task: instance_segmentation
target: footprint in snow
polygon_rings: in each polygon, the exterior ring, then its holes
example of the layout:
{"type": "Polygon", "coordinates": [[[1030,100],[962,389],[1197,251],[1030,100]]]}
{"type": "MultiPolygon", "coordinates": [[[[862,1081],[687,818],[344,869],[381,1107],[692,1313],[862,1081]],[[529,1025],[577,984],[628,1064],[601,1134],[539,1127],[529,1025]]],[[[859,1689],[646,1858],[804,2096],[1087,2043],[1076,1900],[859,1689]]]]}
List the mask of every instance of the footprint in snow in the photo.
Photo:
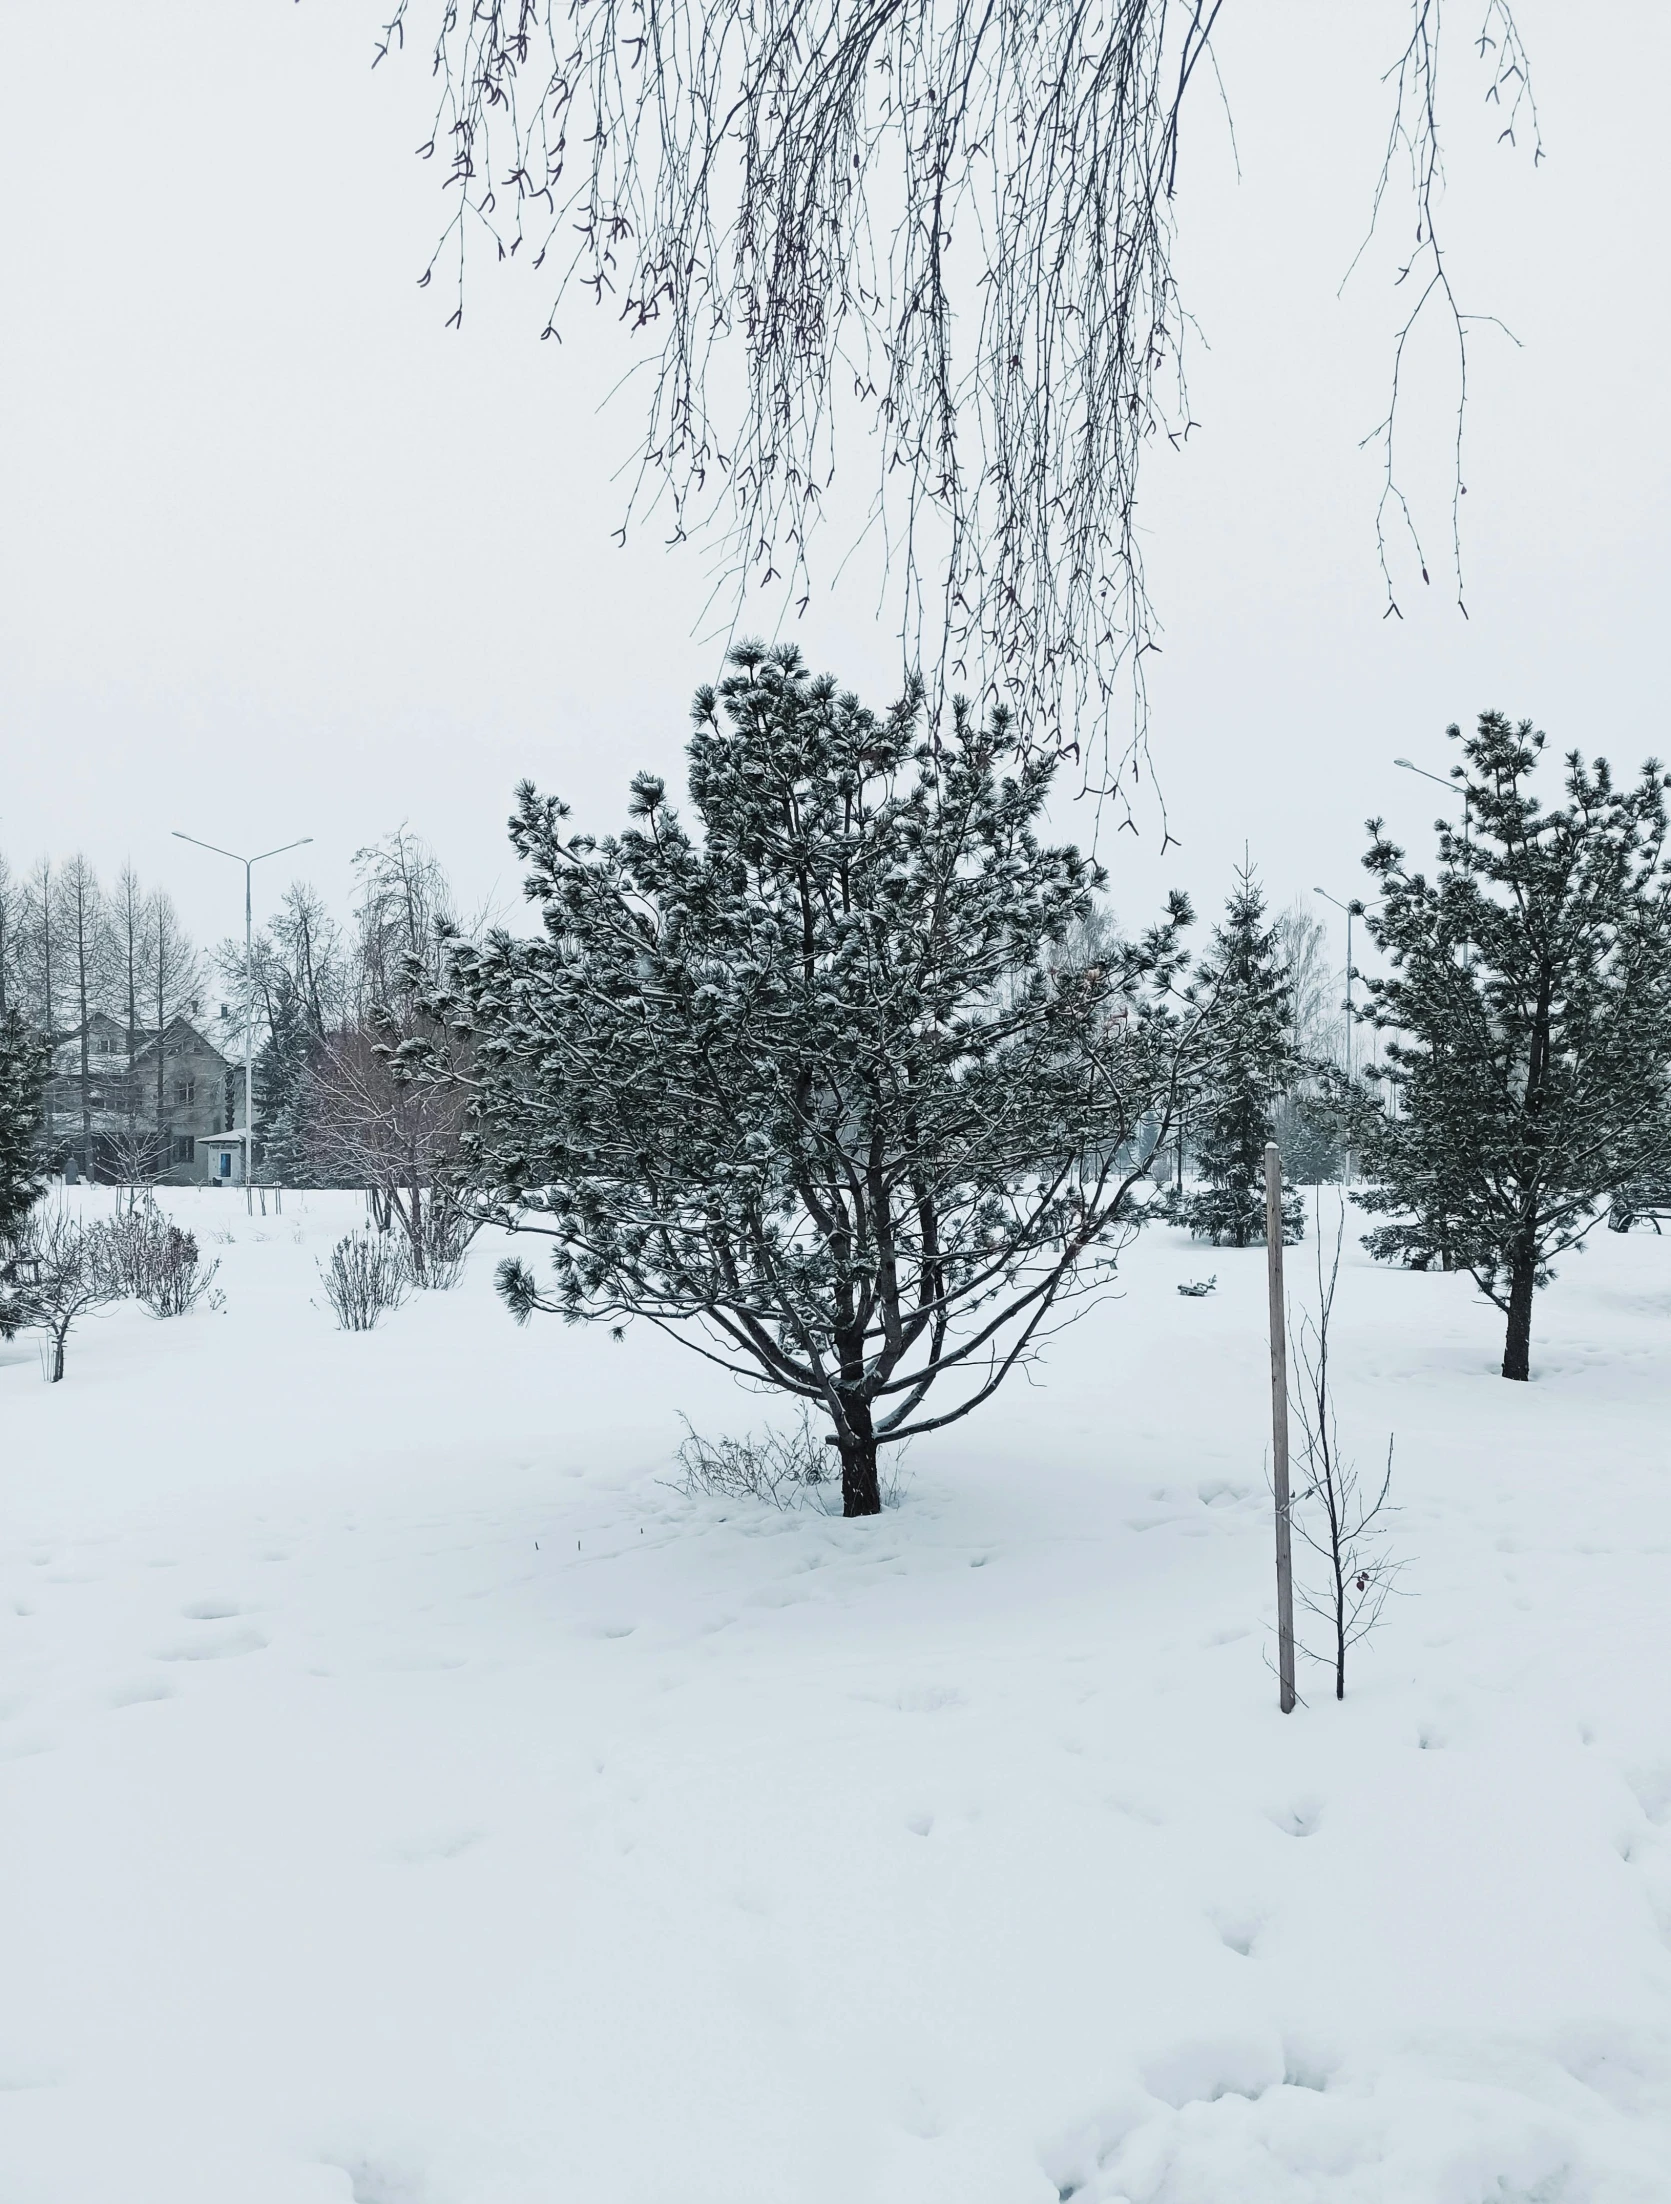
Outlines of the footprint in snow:
{"type": "Polygon", "coordinates": [[[205,1634],[160,1650],[153,1657],[166,1662],[213,1660],[236,1657],[266,1649],[269,1640],[251,1627],[211,1635],[205,1634]]]}
{"type": "Polygon", "coordinates": [[[401,1842],[387,1848],[382,1856],[388,1863],[413,1866],[425,1865],[454,1859],[483,1842],[485,1834],[477,1829],[461,1829],[401,1842]]]}
{"type": "Polygon", "coordinates": [[[1647,1819],[1657,1827],[1671,1820],[1671,1762],[1660,1762],[1627,1773],[1625,1779],[1647,1819]]]}
{"type": "Polygon", "coordinates": [[[16,1761],[38,1756],[56,1749],[56,1739],[35,1731],[34,1733],[12,1734],[5,1743],[0,1743],[0,1761],[16,1761]]]}
{"type": "Polygon", "coordinates": [[[187,1603],[180,1611],[184,1619],[196,1621],[221,1621],[236,1617],[243,1611],[238,1602],[223,1598],[207,1598],[187,1603]]]}
{"type": "Polygon", "coordinates": [[[105,1702],[112,1710],[143,1704],[163,1702],[177,1696],[174,1687],[162,1679],[141,1679],[112,1688],[105,1696],[105,1702]]]}
{"type": "Polygon", "coordinates": [[[900,1711],[906,1713],[931,1713],[961,1708],[968,1704],[967,1696],[960,1690],[949,1685],[923,1684],[903,1687],[898,1693],[894,1702],[900,1711]]]}
{"type": "Polygon", "coordinates": [[[1317,1801],[1307,1800],[1271,1812],[1268,1817],[1279,1830],[1296,1838],[1305,1838],[1316,1832],[1322,1821],[1322,1807],[1317,1801]]]}
{"type": "Polygon", "coordinates": [[[359,2159],[346,2164],[329,2160],[348,2178],[350,2204],[437,2204],[437,2195],[416,2171],[408,2166],[359,2159]]]}
{"type": "Polygon", "coordinates": [[[1260,1910],[1250,1907],[1208,1908],[1208,1917],[1226,1948],[1240,1956],[1250,1957],[1265,1922],[1265,1916],[1260,1910]]]}

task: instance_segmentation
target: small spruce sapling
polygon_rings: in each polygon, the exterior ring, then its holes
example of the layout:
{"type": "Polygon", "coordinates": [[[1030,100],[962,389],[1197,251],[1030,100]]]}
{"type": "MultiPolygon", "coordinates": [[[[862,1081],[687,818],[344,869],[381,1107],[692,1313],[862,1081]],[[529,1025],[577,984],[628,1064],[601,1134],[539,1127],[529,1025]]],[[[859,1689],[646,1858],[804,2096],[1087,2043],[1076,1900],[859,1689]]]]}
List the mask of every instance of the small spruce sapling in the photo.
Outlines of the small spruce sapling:
{"type": "MultiPolygon", "coordinates": [[[[1210,953],[1196,977],[1195,992],[1204,1006],[1209,1057],[1200,1092],[1191,1099],[1190,1132],[1198,1173],[1205,1183],[1192,1192],[1179,1191],[1174,1212],[1196,1237],[1235,1248],[1265,1245],[1264,1154],[1272,1135],[1272,1108],[1296,1069],[1290,983],[1281,952],[1278,924],[1265,924],[1265,898],[1250,867],[1240,869],[1210,953]]],[[[1303,1210],[1298,1192],[1284,1188],[1283,1240],[1296,1242],[1303,1234],[1303,1210]]]]}

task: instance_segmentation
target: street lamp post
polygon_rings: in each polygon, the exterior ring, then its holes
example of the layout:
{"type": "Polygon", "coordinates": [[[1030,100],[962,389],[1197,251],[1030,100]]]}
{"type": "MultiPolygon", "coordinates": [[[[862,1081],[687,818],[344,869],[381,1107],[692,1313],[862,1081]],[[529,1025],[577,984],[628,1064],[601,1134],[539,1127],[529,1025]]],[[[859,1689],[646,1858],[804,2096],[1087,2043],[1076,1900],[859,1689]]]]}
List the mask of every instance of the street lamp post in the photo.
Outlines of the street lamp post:
{"type": "MultiPolygon", "coordinates": [[[[252,1069],[253,985],[252,876],[255,863],[311,843],[313,837],[305,837],[286,845],[248,857],[208,843],[174,829],[174,837],[228,858],[244,866],[246,875],[245,919],[246,941],[246,984],[244,1030],[244,1103],[245,1115],[244,1174],[247,1212],[253,1215],[253,1073],[252,1069]]],[[[158,1049],[162,1048],[162,1036],[158,1035],[158,1049]]]]}
{"type": "Polygon", "coordinates": [[[1405,758],[1399,757],[1393,760],[1395,766],[1426,778],[1445,789],[1453,797],[1460,796],[1463,807],[1464,841],[1468,842],[1470,829],[1470,795],[1467,785],[1437,775],[1405,758]]]}
{"type": "MultiPolygon", "coordinates": [[[[1453,797],[1460,796],[1463,808],[1464,845],[1466,850],[1470,843],[1471,820],[1470,807],[1470,791],[1466,783],[1445,779],[1401,757],[1392,760],[1396,766],[1428,779],[1446,789],[1453,797]]],[[[1464,942],[1464,969],[1471,971],[1474,962],[1471,942],[1464,942]]]]}

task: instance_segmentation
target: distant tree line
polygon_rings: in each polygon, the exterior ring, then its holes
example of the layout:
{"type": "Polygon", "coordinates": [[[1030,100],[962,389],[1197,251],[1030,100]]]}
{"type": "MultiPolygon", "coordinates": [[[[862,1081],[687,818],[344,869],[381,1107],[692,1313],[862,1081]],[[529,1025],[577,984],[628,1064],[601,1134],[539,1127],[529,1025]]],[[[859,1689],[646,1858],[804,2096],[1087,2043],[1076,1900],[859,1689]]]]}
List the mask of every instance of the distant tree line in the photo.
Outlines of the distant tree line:
{"type": "Polygon", "coordinates": [[[72,1152],[90,1159],[95,1120],[105,1118],[104,1093],[113,1066],[94,1057],[94,1019],[114,1020],[124,1039],[120,1117],[127,1133],[140,1141],[166,1122],[164,1052],[145,1047],[181,1015],[197,1015],[206,967],[165,889],[146,887],[134,869],[125,865],[109,889],[83,854],[58,863],[45,859],[20,874],[0,852],[0,1021],[14,1015],[23,1030],[39,1039],[48,1051],[40,1138],[56,1164],[72,1152]],[[143,1056],[145,1078],[133,1078],[143,1056]]]}
{"type": "MultiPolygon", "coordinates": [[[[348,1185],[368,1192],[378,1224],[402,1232],[419,1282],[434,1263],[450,1261],[467,1226],[442,1184],[459,1145],[457,1101],[392,1078],[388,1053],[428,1029],[417,1000],[437,972],[438,934],[460,932],[454,895],[436,856],[404,827],[356,854],[354,903],[343,925],[311,884],[293,884],[254,943],[251,1019],[255,1061],[254,1174],[269,1184],[348,1185]]],[[[166,889],[147,887],[129,865],[109,888],[80,854],[19,872],[0,854],[0,1023],[12,1037],[14,1064],[40,1070],[37,1103],[11,1121],[41,1169],[61,1170],[73,1158],[81,1175],[142,1183],[168,1174],[171,1095],[160,1036],[185,1017],[227,1058],[226,1091],[214,1097],[219,1124],[242,1123],[241,1063],[246,991],[244,943],[229,938],[207,955],[191,940],[166,889]]]]}

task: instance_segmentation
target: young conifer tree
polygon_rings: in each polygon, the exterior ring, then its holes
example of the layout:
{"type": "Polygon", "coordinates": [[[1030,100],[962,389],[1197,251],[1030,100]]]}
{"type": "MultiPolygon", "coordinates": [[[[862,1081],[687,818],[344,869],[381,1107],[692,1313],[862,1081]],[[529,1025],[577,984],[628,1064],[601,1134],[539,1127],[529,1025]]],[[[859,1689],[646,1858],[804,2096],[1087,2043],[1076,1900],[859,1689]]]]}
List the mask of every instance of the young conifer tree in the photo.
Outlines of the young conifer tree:
{"type": "MultiPolygon", "coordinates": [[[[1223,922],[1215,930],[1211,954],[1197,975],[1195,994],[1205,1007],[1210,1054],[1201,1092],[1191,1107],[1197,1169],[1205,1184],[1180,1196],[1175,1213],[1200,1238],[1235,1248],[1265,1244],[1264,1150],[1272,1135],[1273,1107],[1295,1071],[1291,990],[1276,923],[1266,924],[1264,896],[1250,867],[1239,869],[1223,922]]],[[[1298,1240],[1304,1229],[1300,1195],[1284,1187],[1284,1241],[1298,1240]]]]}
{"type": "Polygon", "coordinates": [[[1584,1238],[1606,1201],[1652,1166],[1663,1142],[1671,1041],[1671,875],[1667,871],[1664,790],[1671,782],[1651,760],[1633,788],[1615,788],[1607,762],[1567,755],[1564,804],[1545,809],[1530,787],[1546,743],[1543,734],[1488,711],[1469,737],[1450,727],[1463,761],[1453,768],[1464,817],[1439,821],[1436,875],[1411,872],[1376,820],[1366,863],[1382,893],[1364,923],[1391,970],[1367,978],[1368,1016],[1386,1032],[1386,1073],[1401,1089],[1402,1115],[1376,1119],[1366,1141],[1363,1207],[1396,1217],[1365,1241],[1376,1256],[1466,1268],[1507,1320],[1502,1376],[1527,1379],[1533,1293],[1552,1276],[1552,1259],[1584,1238]]]}
{"type": "Polygon", "coordinates": [[[0,1248],[12,1244],[45,1186],[41,1141],[44,1123],[44,1090],[51,1056],[45,1039],[32,1031],[14,1008],[0,1017],[0,1248]]]}
{"type": "Polygon", "coordinates": [[[513,1314],[652,1320],[722,1365],[821,1410],[841,1460],[844,1514],[878,1511],[878,1449],[966,1416],[1030,1355],[1069,1301],[1102,1282],[1137,1215],[1199,1041],[1200,1017],[1173,993],[1185,901],[1140,944],[1106,943],[1093,962],[1059,953],[1092,909],[1100,870],[1073,848],[1043,846],[1036,833],[1054,765],[1029,751],[1001,778],[1015,735],[1000,715],[979,727],[964,707],[930,740],[916,692],[881,718],[804,666],[796,649],[745,646],[719,689],[698,692],[688,759],[697,834],[687,830],[651,774],[634,779],[629,831],[603,842],[565,831],[567,807],[524,786],[510,828],[543,929],[455,946],[434,1010],[475,1043],[465,1167],[490,1215],[551,1239],[550,1288],[513,1260],[499,1280],[513,1314]]]}

